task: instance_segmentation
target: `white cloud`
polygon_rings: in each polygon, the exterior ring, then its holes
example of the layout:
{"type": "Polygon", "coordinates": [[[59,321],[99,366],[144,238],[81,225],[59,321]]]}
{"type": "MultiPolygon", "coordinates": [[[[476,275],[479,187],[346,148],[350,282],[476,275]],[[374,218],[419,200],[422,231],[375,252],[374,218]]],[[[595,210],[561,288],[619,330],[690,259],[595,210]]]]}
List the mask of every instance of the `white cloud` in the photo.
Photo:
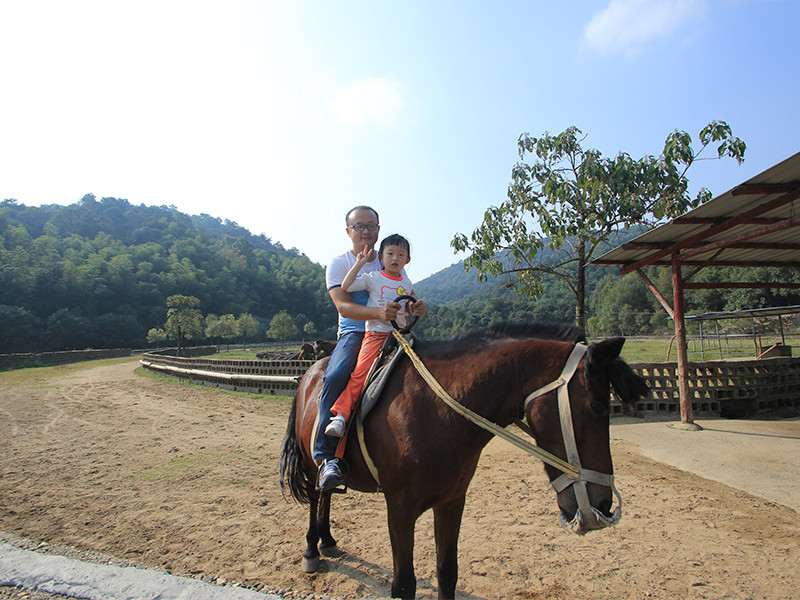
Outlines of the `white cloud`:
{"type": "Polygon", "coordinates": [[[401,83],[385,78],[374,78],[359,81],[349,85],[343,86],[336,90],[326,103],[328,107],[335,115],[339,122],[346,125],[364,125],[372,123],[386,127],[395,126],[401,114],[407,105],[401,83]]]}
{"type": "Polygon", "coordinates": [[[629,55],[637,54],[647,44],[657,39],[669,37],[690,19],[702,13],[704,3],[696,0],[611,0],[606,8],[595,14],[584,30],[584,44],[594,50],[604,53],[623,52],[629,55]]]}

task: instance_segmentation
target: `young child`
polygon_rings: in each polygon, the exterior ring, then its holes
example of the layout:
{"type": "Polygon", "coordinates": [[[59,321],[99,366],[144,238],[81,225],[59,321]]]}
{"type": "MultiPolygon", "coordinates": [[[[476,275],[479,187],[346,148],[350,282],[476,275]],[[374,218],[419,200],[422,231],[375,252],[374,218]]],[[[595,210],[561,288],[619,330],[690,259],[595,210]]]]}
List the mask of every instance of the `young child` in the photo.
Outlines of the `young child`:
{"type": "MultiPolygon", "coordinates": [[[[383,266],[382,270],[364,274],[357,278],[358,271],[368,262],[370,252],[368,248],[358,254],[356,262],[346,275],[342,283],[342,288],[347,291],[367,290],[369,294],[368,306],[375,306],[379,307],[401,295],[414,295],[411,282],[402,270],[410,261],[410,243],[402,236],[394,234],[382,240],[379,250],[379,257],[383,266]]],[[[331,409],[333,417],[325,430],[325,434],[335,437],[343,437],[352,410],[359,397],[370,370],[392,328],[390,323],[378,320],[367,320],[365,326],[365,334],[359,353],[357,362],[348,384],[331,409]]],[[[397,314],[396,322],[401,326],[406,325],[408,317],[406,311],[402,310],[397,314]]]]}

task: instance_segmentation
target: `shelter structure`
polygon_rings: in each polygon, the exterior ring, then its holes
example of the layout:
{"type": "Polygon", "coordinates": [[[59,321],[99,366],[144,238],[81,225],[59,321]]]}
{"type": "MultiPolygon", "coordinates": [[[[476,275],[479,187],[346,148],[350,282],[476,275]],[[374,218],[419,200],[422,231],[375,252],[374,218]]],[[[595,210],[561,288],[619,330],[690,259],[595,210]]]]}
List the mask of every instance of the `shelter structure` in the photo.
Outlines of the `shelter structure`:
{"type": "Polygon", "coordinates": [[[695,427],[689,385],[684,303],[684,290],[722,288],[800,288],[800,284],[783,281],[704,283],[690,281],[698,272],[707,267],[781,267],[800,268],[800,152],[698,207],[629,241],[592,261],[595,265],[618,266],[621,274],[636,272],[674,321],[677,346],[677,364],[681,420],[685,425],[695,427]],[[668,267],[672,272],[672,303],[663,295],[647,276],[644,269],[651,266],[668,267]]]}
{"type": "MultiPolygon", "coordinates": [[[[686,320],[695,320],[699,322],[700,328],[701,350],[704,336],[703,325],[704,321],[718,322],[723,320],[736,319],[750,319],[753,342],[756,355],[760,358],[766,354],[758,340],[755,323],[757,318],[770,317],[778,317],[778,330],[781,340],[780,344],[770,347],[766,352],[791,356],[791,349],[787,346],[782,316],[800,313],[800,305],[787,306],[751,309],[705,313],[685,316],[686,320]]],[[[719,343],[719,331],[717,330],[718,345],[719,343]]]]}

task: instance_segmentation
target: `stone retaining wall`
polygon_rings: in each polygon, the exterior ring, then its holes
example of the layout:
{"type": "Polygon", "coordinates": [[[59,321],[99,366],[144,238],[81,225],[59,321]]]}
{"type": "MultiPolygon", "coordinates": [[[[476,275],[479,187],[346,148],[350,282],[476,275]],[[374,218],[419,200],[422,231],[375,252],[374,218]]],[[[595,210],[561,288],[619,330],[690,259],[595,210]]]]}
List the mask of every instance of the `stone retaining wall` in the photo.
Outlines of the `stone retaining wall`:
{"type": "Polygon", "coordinates": [[[203,385],[231,390],[260,394],[268,394],[294,396],[300,379],[315,361],[309,360],[276,360],[268,361],[256,360],[252,361],[178,357],[152,353],[145,353],[142,358],[141,363],[144,367],[181,380],[186,380],[203,385]]]}
{"type": "MultiPolygon", "coordinates": [[[[699,362],[690,362],[688,366],[689,389],[692,395],[692,406],[695,414],[720,415],[726,417],[740,417],[758,412],[800,407],[800,358],[779,357],[760,359],[741,359],[699,362]]],[[[630,365],[635,371],[646,379],[651,390],[651,399],[638,403],[638,410],[646,412],[680,414],[677,363],[668,363],[635,363],[630,365]]],[[[621,405],[615,408],[621,413],[621,405]]]]}
{"type": "Polygon", "coordinates": [[[131,349],[106,349],[102,350],[80,350],[53,352],[31,353],[0,354],[0,369],[9,369],[71,363],[90,360],[125,357],[131,356],[131,349]]]}

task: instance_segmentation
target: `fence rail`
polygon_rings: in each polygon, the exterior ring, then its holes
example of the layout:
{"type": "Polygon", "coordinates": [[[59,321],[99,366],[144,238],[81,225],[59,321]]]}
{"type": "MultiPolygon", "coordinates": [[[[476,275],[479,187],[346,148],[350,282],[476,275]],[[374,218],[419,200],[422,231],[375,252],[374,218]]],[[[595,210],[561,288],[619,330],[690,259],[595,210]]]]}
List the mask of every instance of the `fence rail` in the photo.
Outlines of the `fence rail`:
{"type": "MultiPolygon", "coordinates": [[[[758,360],[738,359],[689,363],[689,384],[694,414],[738,417],[763,411],[800,407],[800,358],[777,357],[758,360]]],[[[259,394],[294,395],[300,379],[315,361],[303,360],[230,360],[199,357],[188,358],[151,353],[142,355],[141,363],[144,367],[175,378],[213,387],[259,394]]],[[[633,370],[646,379],[651,391],[651,397],[638,403],[637,410],[645,414],[652,413],[680,415],[680,403],[676,363],[631,363],[633,370]]],[[[612,414],[622,414],[622,405],[616,400],[612,400],[612,414]]]]}
{"type": "Polygon", "coordinates": [[[251,393],[293,396],[300,379],[315,361],[305,360],[232,360],[197,357],[182,357],[153,353],[144,353],[140,362],[144,367],[171,377],[208,386],[251,393]]]}

